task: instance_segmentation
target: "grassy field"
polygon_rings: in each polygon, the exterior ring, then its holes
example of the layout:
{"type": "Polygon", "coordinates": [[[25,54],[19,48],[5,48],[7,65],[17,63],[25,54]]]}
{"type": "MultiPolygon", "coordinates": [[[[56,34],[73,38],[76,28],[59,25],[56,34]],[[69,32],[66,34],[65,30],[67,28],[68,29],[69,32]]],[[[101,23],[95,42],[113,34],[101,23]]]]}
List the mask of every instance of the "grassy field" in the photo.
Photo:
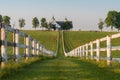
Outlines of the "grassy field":
{"type": "Polygon", "coordinates": [[[51,50],[55,52],[56,52],[57,46],[57,40],[58,32],[56,31],[47,31],[33,30],[27,31],[29,30],[25,31],[22,31],[27,34],[28,34],[32,37],[38,41],[44,46],[45,46],[45,48],[49,49],[47,50],[51,50]]]}
{"type": "Polygon", "coordinates": [[[61,38],[62,33],[60,33],[59,36],[59,42],[58,53],[58,57],[54,59],[46,59],[42,61],[40,60],[32,64],[21,69],[16,73],[14,73],[7,77],[1,80],[119,80],[120,78],[120,64],[118,63],[114,63],[110,66],[107,66],[105,61],[98,62],[94,61],[77,58],[68,58],[70,57],[65,58],[63,53],[62,36],[61,38]]]}
{"type": "Polygon", "coordinates": [[[102,62],[98,64],[92,61],[84,60],[82,60],[78,58],[60,58],[60,57],[56,59],[50,59],[42,61],[39,61],[34,63],[19,70],[16,74],[12,74],[9,76],[1,80],[119,80],[120,78],[120,69],[119,67],[120,65],[118,64],[110,66],[106,66],[104,62],[102,62]]]}
{"type": "MultiPolygon", "coordinates": [[[[37,31],[34,30],[30,31],[26,30],[28,31],[21,31],[24,32],[26,34],[28,34],[32,37],[38,41],[49,50],[56,52],[57,46],[57,42],[58,32],[54,31],[41,31],[35,30],[37,31]]],[[[11,60],[11,62],[10,60],[6,66],[5,64],[5,69],[3,70],[0,69],[0,79],[1,80],[1,77],[3,77],[11,74],[15,72],[21,68],[25,66],[30,64],[31,63],[35,62],[39,60],[41,61],[41,57],[42,58],[41,56],[38,60],[38,58],[34,59],[31,60],[31,58],[29,61],[25,62],[25,59],[20,59],[22,60],[18,63],[15,62],[11,60]]],[[[10,32],[8,32],[8,41],[11,42],[13,41],[13,34],[10,32]]],[[[7,49],[8,56],[12,54],[13,54],[13,47],[7,47],[8,51],[7,49]]],[[[20,37],[20,43],[23,44],[24,42],[24,38],[22,37],[20,37]]],[[[23,54],[24,53],[24,49],[21,48],[20,51],[20,55],[22,53],[23,54]]]]}
{"type": "MultiPolygon", "coordinates": [[[[64,36],[65,48],[66,52],[68,52],[77,47],[86,43],[90,43],[88,42],[93,41],[100,38],[104,37],[108,35],[116,34],[118,32],[102,32],[88,31],[64,31],[64,36]]],[[[120,42],[120,38],[116,38],[118,39],[113,39],[112,42],[112,46],[119,46],[120,44],[119,40],[120,42]]],[[[112,56],[115,57],[120,57],[120,51],[112,51],[112,56]]],[[[105,42],[104,42],[100,43],[100,44],[102,48],[106,47],[106,46],[105,42]]],[[[103,56],[106,56],[106,52],[103,52],[99,55],[103,56]]],[[[95,48],[95,45],[94,46],[95,48]]]]}
{"type": "MultiPolygon", "coordinates": [[[[56,52],[57,46],[57,40],[58,32],[56,31],[48,31],[34,30],[23,30],[25,31],[20,31],[26,34],[28,34],[33,38],[40,42],[40,44],[41,44],[46,48],[49,50],[54,51],[52,52],[56,52]]],[[[9,42],[13,42],[13,34],[10,32],[8,32],[8,40],[9,42]]],[[[9,55],[14,54],[13,51],[13,47],[9,46],[8,48],[7,46],[8,52],[8,54],[11,54],[9,55]]],[[[20,37],[20,44],[24,44],[24,37],[20,37]]],[[[20,48],[20,53],[23,54],[24,54],[24,49],[22,48],[20,48]]]]}
{"type": "MultiPolygon", "coordinates": [[[[23,58],[18,62],[16,62],[12,60],[8,61],[8,63],[4,65],[4,68],[1,67],[0,70],[0,80],[1,80],[7,77],[8,76],[13,74],[19,71],[19,69],[21,69],[25,67],[26,66],[28,66],[35,62],[39,61],[37,60],[42,60],[42,57],[33,57],[35,58],[30,58],[27,60],[23,59],[23,58]]],[[[0,66],[1,66],[1,65],[0,64],[0,66]]]]}

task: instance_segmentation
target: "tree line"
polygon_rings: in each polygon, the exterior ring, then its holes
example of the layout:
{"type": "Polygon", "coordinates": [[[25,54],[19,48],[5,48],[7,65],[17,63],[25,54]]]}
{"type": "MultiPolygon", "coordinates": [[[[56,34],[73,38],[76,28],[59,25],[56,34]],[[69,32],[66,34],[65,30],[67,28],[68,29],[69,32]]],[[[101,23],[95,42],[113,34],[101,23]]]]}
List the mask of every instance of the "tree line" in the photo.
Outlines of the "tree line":
{"type": "Polygon", "coordinates": [[[115,28],[119,31],[120,29],[120,12],[113,10],[114,11],[109,11],[107,15],[107,16],[104,21],[101,19],[100,19],[98,24],[98,28],[102,31],[102,30],[105,24],[107,28],[108,27],[112,27],[111,28],[112,31],[114,27],[115,28]]]}
{"type": "MultiPolygon", "coordinates": [[[[39,22],[39,19],[36,17],[35,16],[32,20],[32,28],[34,28],[36,30],[38,27],[48,29],[46,30],[54,29],[55,30],[51,22],[48,23],[46,19],[47,18],[41,18],[39,22]]],[[[0,15],[0,23],[4,24],[6,26],[11,26],[10,23],[11,18],[8,16],[4,16],[0,15]]],[[[18,20],[19,24],[19,28],[21,29],[26,25],[25,20],[24,18],[21,18],[18,20]]],[[[70,26],[69,28],[69,24],[67,20],[65,23],[64,21],[65,26],[64,24],[64,28],[62,28],[63,30],[66,29],[67,30],[73,28],[70,26]]]]}
{"type": "MultiPolygon", "coordinates": [[[[4,16],[0,15],[0,23],[4,24],[6,26],[11,26],[10,23],[11,18],[8,16],[4,16]]],[[[34,29],[35,27],[35,29],[39,27],[40,26],[40,22],[39,21],[37,17],[34,17],[32,20],[32,25],[34,29]]],[[[49,25],[46,20],[47,19],[43,18],[40,20],[41,22],[41,27],[48,28],[48,24],[49,25]]],[[[20,29],[24,27],[26,23],[25,24],[25,19],[21,18],[18,20],[20,29]]]]}
{"type": "MultiPolygon", "coordinates": [[[[113,10],[114,11],[109,11],[107,15],[107,16],[104,21],[101,19],[99,19],[98,27],[102,32],[102,30],[104,27],[105,24],[106,26],[107,27],[111,27],[111,29],[112,31],[114,27],[115,28],[119,30],[118,31],[120,30],[120,12],[113,10]]],[[[39,19],[36,17],[35,16],[32,20],[32,27],[35,28],[36,31],[36,28],[40,27],[41,28],[46,28],[47,30],[54,29],[51,23],[50,22],[48,23],[46,19],[47,18],[41,18],[40,22],[39,19]]],[[[10,27],[10,21],[12,19],[8,16],[4,16],[0,15],[0,23],[2,23],[6,25],[7,27],[9,25],[10,27]]],[[[70,25],[68,21],[66,21],[65,23],[64,21],[64,26],[60,28],[62,28],[64,30],[68,30],[72,28],[70,25]]],[[[25,19],[21,18],[18,20],[20,29],[24,27],[25,25],[25,19]]]]}

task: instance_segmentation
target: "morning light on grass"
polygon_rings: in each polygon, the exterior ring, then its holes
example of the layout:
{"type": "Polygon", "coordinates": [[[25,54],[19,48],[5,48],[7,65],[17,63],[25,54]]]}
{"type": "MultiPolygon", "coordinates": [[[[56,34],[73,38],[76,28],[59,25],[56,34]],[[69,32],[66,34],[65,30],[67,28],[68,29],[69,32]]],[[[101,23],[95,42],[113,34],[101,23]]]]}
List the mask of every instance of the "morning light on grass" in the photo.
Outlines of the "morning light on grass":
{"type": "Polygon", "coordinates": [[[30,1],[24,0],[17,1],[15,0],[2,0],[0,7],[0,80],[120,80],[120,22],[120,4],[119,6],[120,1],[111,1],[99,0],[101,1],[94,0],[90,1],[86,0],[28,0],[30,1]]]}

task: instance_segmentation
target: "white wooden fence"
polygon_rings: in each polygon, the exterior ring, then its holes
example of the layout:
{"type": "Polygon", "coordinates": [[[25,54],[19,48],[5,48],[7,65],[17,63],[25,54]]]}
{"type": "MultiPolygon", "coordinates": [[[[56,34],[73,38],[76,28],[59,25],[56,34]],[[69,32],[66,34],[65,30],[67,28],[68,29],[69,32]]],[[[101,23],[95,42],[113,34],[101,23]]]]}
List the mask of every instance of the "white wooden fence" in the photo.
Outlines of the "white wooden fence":
{"type": "Polygon", "coordinates": [[[92,59],[96,59],[98,62],[102,57],[100,55],[101,50],[102,51],[106,51],[106,58],[105,59],[107,60],[107,64],[110,64],[111,60],[112,60],[111,51],[120,50],[120,46],[112,46],[111,41],[111,40],[116,38],[120,38],[120,33],[116,34],[108,36],[105,37],[100,39],[96,39],[95,41],[90,41],[92,42],[87,43],[84,45],[78,47],[67,53],[64,54],[68,54],[65,56],[69,56],[82,57],[86,57],[86,58],[90,57],[92,59]],[[105,42],[106,43],[106,47],[104,48],[102,48],[100,44],[101,42],[105,42]],[[93,53],[96,53],[96,56],[93,55],[93,53]]]}
{"type": "Polygon", "coordinates": [[[8,46],[12,46],[13,48],[13,56],[14,56],[16,61],[19,61],[21,57],[25,57],[28,58],[32,56],[38,56],[40,53],[41,52],[47,53],[54,56],[55,54],[53,52],[49,51],[43,47],[40,43],[31,37],[29,36],[31,35],[27,35],[16,29],[14,29],[8,26],[6,27],[2,24],[0,24],[0,37],[1,35],[0,44],[1,48],[0,61],[7,63],[7,62],[9,58],[8,54],[8,50],[7,48],[8,46]],[[13,37],[13,42],[9,42],[8,37],[9,37],[8,32],[12,32],[13,36],[12,39],[13,37]],[[20,39],[21,35],[24,39],[24,43],[23,44],[19,43],[21,42],[20,39]],[[20,53],[20,48],[24,48],[25,52],[24,50],[24,55],[20,53]]]}

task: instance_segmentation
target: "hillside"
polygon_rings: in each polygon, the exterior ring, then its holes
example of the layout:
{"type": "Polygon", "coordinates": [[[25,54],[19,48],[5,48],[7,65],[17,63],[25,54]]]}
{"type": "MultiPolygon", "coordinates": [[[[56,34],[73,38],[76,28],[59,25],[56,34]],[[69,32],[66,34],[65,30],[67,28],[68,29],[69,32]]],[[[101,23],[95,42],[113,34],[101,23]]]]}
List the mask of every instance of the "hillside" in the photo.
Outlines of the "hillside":
{"type": "MultiPolygon", "coordinates": [[[[65,43],[65,48],[66,52],[68,52],[77,47],[86,43],[90,43],[88,42],[93,41],[100,38],[105,37],[108,35],[116,34],[118,32],[104,32],[90,31],[64,31],[64,43],[65,41],[64,45],[65,43]]],[[[120,45],[119,40],[120,42],[120,38],[116,38],[118,39],[113,39],[112,42],[112,46],[116,46],[120,45]]],[[[112,51],[112,56],[115,57],[120,57],[119,51],[112,51]]],[[[99,44],[101,44],[101,47],[105,47],[106,46],[105,42],[99,44]]],[[[99,55],[106,56],[106,53],[105,55],[106,52],[103,52],[99,55]]],[[[95,45],[94,46],[95,48],[95,45]]]]}
{"type": "Polygon", "coordinates": [[[55,52],[56,52],[57,46],[57,40],[58,32],[56,31],[47,31],[33,30],[24,30],[23,32],[30,35],[30,36],[34,38],[38,41],[44,46],[45,46],[45,48],[49,49],[47,50],[51,50],[55,52]]]}

